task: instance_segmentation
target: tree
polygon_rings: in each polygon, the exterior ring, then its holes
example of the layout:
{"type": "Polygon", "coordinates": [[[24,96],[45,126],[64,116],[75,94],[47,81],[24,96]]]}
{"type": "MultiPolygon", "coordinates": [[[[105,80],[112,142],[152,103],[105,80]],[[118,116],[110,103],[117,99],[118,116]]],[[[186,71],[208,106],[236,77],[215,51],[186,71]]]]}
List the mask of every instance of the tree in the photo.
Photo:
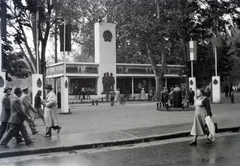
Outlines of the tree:
{"type": "Polygon", "coordinates": [[[6,73],[6,80],[8,81],[12,81],[12,78],[10,77],[14,76],[14,77],[23,79],[29,77],[31,73],[26,63],[23,59],[23,54],[22,52],[18,52],[14,51],[14,50],[11,45],[11,42],[7,40],[4,40],[3,45],[3,69],[5,69],[6,73]]]}
{"type": "Polygon", "coordinates": [[[22,52],[16,51],[15,52],[12,46],[11,47],[12,43],[8,40],[9,32],[7,35],[7,18],[8,20],[10,16],[7,13],[7,9],[6,11],[7,6],[5,1],[1,0],[1,29],[2,51],[2,67],[6,73],[6,80],[8,81],[12,81],[12,78],[10,77],[14,76],[17,78],[25,78],[29,76],[30,74],[28,67],[23,59],[22,52]]]}

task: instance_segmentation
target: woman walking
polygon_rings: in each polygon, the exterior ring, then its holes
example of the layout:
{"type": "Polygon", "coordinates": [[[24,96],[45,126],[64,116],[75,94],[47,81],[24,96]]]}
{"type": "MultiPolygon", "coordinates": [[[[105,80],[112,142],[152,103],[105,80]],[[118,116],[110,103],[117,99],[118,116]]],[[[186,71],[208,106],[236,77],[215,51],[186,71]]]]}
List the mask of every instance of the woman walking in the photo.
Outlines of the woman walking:
{"type": "Polygon", "coordinates": [[[44,113],[41,107],[41,103],[42,103],[41,97],[42,91],[40,90],[38,90],[36,95],[35,98],[34,106],[37,112],[39,118],[40,117],[43,121],[44,125],[45,125],[44,117],[44,113]]]}
{"type": "Polygon", "coordinates": [[[56,104],[56,95],[54,94],[52,86],[50,84],[46,84],[44,88],[46,91],[46,96],[45,101],[44,99],[42,103],[44,107],[44,117],[46,128],[46,133],[44,137],[51,137],[52,133],[51,134],[51,129],[57,130],[57,135],[60,131],[61,127],[59,126],[58,119],[58,114],[56,104]]]}
{"type": "MultiPolygon", "coordinates": [[[[192,134],[194,136],[193,141],[190,142],[189,145],[197,145],[197,139],[199,135],[202,135],[207,134],[208,137],[208,132],[206,132],[206,126],[205,117],[208,116],[212,116],[210,104],[209,100],[207,97],[203,96],[203,90],[197,89],[196,93],[196,97],[197,97],[194,103],[195,109],[195,111],[193,125],[191,132],[191,136],[192,134]]],[[[209,138],[207,142],[208,144],[212,142],[209,138]]]]}

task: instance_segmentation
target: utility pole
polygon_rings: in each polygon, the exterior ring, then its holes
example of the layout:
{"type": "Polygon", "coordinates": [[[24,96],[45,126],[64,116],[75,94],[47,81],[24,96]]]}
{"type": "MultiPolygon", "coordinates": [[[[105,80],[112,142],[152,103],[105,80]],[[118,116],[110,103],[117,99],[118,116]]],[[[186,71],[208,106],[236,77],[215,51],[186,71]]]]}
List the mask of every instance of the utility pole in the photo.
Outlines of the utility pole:
{"type": "MultiPolygon", "coordinates": [[[[7,73],[3,72],[3,56],[5,56],[3,50],[2,43],[2,39],[6,40],[6,12],[7,12],[6,8],[6,4],[5,0],[1,0],[1,23],[0,40],[0,108],[2,108],[2,102],[1,102],[4,95],[3,91],[6,85],[6,74],[7,73]]],[[[0,114],[2,110],[3,109],[0,109],[0,114]]]]}

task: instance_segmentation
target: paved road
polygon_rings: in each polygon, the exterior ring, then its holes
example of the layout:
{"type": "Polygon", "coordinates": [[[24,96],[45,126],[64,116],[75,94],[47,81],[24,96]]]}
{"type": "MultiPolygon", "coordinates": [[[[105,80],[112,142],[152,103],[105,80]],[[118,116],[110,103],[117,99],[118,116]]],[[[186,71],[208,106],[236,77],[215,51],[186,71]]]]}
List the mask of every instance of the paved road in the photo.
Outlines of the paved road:
{"type": "MultiPolygon", "coordinates": [[[[194,111],[173,111],[169,112],[165,111],[156,111],[156,102],[151,102],[145,101],[143,102],[130,102],[123,106],[122,105],[113,107],[108,103],[101,103],[97,106],[92,106],[92,103],[80,104],[70,104],[70,107],[72,114],[65,115],[61,114],[59,116],[59,121],[62,127],[61,134],[79,133],[88,132],[114,131],[119,130],[147,127],[157,126],[161,126],[169,124],[192,123],[193,119],[194,111]]],[[[224,119],[229,120],[238,118],[240,119],[240,93],[235,93],[235,103],[231,105],[230,98],[226,98],[222,96],[222,104],[211,104],[213,114],[213,118],[217,123],[224,119]]],[[[36,122],[37,128],[40,132],[40,135],[44,134],[45,128],[41,120],[37,118],[36,122]]],[[[219,127],[221,127],[221,123],[218,123],[219,127]]]]}
{"type": "MultiPolygon", "coordinates": [[[[9,143],[10,149],[0,149],[0,158],[21,155],[52,152],[73,149],[83,149],[102,146],[114,146],[129,143],[127,144],[163,139],[188,135],[192,126],[194,111],[156,111],[156,103],[144,101],[145,102],[134,102],[128,103],[124,106],[116,106],[112,107],[109,103],[99,103],[99,106],[92,106],[91,103],[85,104],[71,105],[72,114],[65,115],[61,114],[59,115],[59,119],[62,129],[59,135],[54,132],[52,138],[42,138],[45,132],[45,128],[42,121],[40,119],[36,119],[37,128],[40,132],[35,135],[31,135],[35,143],[28,146],[16,144],[14,139],[9,143]]],[[[212,104],[213,120],[218,123],[218,128],[223,128],[240,127],[240,101],[240,92],[236,96],[236,103],[231,104],[229,98],[224,98],[222,104],[212,104]]],[[[28,127],[27,128],[30,134],[31,133],[28,127]]]]}
{"type": "Polygon", "coordinates": [[[187,145],[191,138],[172,139],[163,141],[157,141],[132,145],[114,147],[72,151],[37,155],[16,157],[4,159],[0,159],[0,165],[15,166],[67,166],[65,165],[74,166],[147,166],[151,165],[166,166],[209,166],[238,166],[240,162],[240,148],[239,150],[240,142],[240,133],[225,133],[217,136],[217,141],[210,145],[205,144],[206,139],[200,139],[197,146],[192,147],[192,146],[187,145]]]}

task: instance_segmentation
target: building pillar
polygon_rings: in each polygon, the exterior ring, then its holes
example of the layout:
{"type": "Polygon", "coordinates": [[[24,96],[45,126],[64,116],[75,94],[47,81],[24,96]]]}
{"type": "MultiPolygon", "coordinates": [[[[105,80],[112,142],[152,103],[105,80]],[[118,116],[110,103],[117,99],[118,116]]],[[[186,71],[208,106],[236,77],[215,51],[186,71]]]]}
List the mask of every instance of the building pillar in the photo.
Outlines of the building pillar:
{"type": "Polygon", "coordinates": [[[166,76],[165,79],[165,87],[168,87],[168,81],[166,76]]]}
{"type": "Polygon", "coordinates": [[[134,96],[134,78],[132,76],[132,82],[131,80],[132,84],[132,99],[134,96]]]}
{"type": "Polygon", "coordinates": [[[68,77],[61,77],[61,114],[66,114],[70,113],[69,104],[69,100],[68,97],[69,99],[68,85],[69,87],[68,83],[69,85],[68,77]]]}
{"type": "Polygon", "coordinates": [[[220,80],[220,76],[213,76],[212,79],[212,102],[215,103],[220,103],[221,101],[221,91],[220,80]]]}
{"type": "Polygon", "coordinates": [[[116,89],[116,40],[116,33],[115,29],[116,25],[112,23],[97,22],[96,24],[95,22],[95,63],[99,64],[99,78],[97,82],[97,95],[99,96],[103,93],[103,89],[102,78],[104,75],[104,73],[109,73],[110,76],[111,72],[113,76],[115,81],[114,86],[113,85],[115,91],[116,89]]]}

